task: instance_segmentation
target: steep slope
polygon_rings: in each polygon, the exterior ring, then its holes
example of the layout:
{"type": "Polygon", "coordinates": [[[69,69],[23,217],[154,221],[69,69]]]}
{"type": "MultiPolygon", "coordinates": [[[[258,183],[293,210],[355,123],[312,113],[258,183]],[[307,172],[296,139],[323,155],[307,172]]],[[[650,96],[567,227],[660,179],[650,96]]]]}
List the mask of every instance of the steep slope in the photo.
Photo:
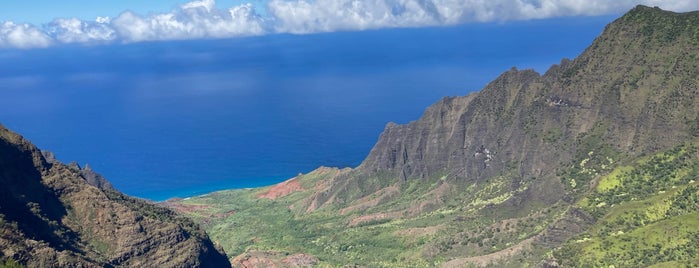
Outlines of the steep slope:
{"type": "MultiPolygon", "coordinates": [[[[554,168],[594,149],[589,147],[608,147],[612,151],[632,156],[673,146],[678,142],[699,134],[698,115],[699,108],[696,104],[698,68],[697,29],[697,13],[675,14],[646,7],[638,7],[607,27],[604,32],[588,49],[572,62],[565,60],[542,76],[531,70],[511,70],[503,74],[479,92],[466,97],[446,98],[429,108],[419,120],[406,125],[389,124],[366,159],[356,170],[358,184],[365,185],[379,174],[388,172],[391,177],[405,179],[422,179],[445,175],[458,181],[475,182],[511,171],[520,179],[528,177],[555,177],[554,168]]],[[[341,192],[341,186],[337,186],[329,192],[341,192]]],[[[374,189],[368,189],[356,195],[372,193],[374,189]]],[[[355,194],[349,194],[349,201],[355,198],[355,194]]]]}
{"type": "MultiPolygon", "coordinates": [[[[592,261],[597,266],[615,264],[614,257],[591,254],[589,258],[574,259],[568,254],[587,241],[577,236],[584,234],[593,240],[603,236],[599,227],[616,209],[606,210],[601,198],[609,198],[608,204],[622,206],[624,202],[656,202],[653,195],[633,196],[633,188],[655,193],[654,187],[661,185],[681,190],[688,185],[693,169],[684,170],[676,184],[661,184],[667,178],[650,175],[640,185],[637,179],[622,180],[617,193],[630,198],[596,196],[609,193],[597,189],[607,174],[626,164],[643,171],[640,160],[650,155],[668,154],[699,139],[699,12],[679,14],[642,6],[638,6],[606,27],[603,33],[575,61],[565,60],[541,75],[531,70],[510,69],[478,92],[462,97],[445,98],[428,108],[420,119],[405,125],[389,123],[365,161],[356,169],[339,171],[324,168],[272,188],[217,193],[180,202],[188,215],[203,222],[214,238],[230,253],[235,255],[262,251],[310,254],[329,264],[354,263],[371,267],[395,266],[428,267],[439,265],[454,267],[495,264],[505,266],[569,264],[577,266],[592,261]],[[231,228],[238,230],[235,234],[228,233],[231,228]]],[[[660,215],[642,224],[683,217],[692,220],[693,207],[681,213],[660,215]]],[[[633,266],[651,264],[629,257],[623,264],[633,266]]],[[[696,166],[697,159],[690,153],[683,165],[696,166]]],[[[605,249],[595,244],[581,249],[592,252],[605,249]]],[[[692,259],[676,257],[654,262],[688,261],[692,259]]],[[[668,237],[694,234],[683,229],[668,237]]],[[[638,254],[626,248],[624,253],[638,254]]]]}
{"type": "Polygon", "coordinates": [[[80,169],[77,165],[69,166],[60,163],[51,157],[47,159],[37,148],[20,136],[0,126],[0,184],[0,251],[0,258],[13,260],[29,267],[189,267],[225,267],[229,265],[226,257],[215,247],[206,234],[192,222],[164,208],[126,196],[112,189],[106,181],[88,168],[80,169]],[[89,182],[99,186],[91,186],[89,182]]]}

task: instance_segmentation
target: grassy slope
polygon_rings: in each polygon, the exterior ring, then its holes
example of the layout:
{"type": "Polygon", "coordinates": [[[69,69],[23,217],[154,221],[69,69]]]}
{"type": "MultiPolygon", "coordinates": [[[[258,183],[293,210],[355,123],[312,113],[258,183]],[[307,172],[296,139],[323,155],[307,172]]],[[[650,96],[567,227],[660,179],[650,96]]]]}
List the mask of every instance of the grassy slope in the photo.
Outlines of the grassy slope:
{"type": "Polygon", "coordinates": [[[565,207],[560,205],[518,216],[508,212],[483,217],[481,210],[507,199],[511,195],[503,190],[505,179],[495,179],[488,184],[472,185],[464,189],[457,189],[440,180],[432,183],[414,180],[402,186],[402,195],[390,201],[362,211],[350,210],[343,214],[333,207],[324,208],[308,213],[296,209],[312,192],[314,182],[325,178],[316,172],[298,177],[310,190],[301,191],[273,200],[257,197],[270,188],[224,191],[180,201],[180,204],[194,209],[188,210],[188,215],[203,224],[213,240],[222,245],[231,257],[254,251],[271,251],[292,254],[301,252],[311,254],[319,258],[321,264],[332,266],[339,264],[356,264],[372,267],[431,267],[457,257],[483,255],[508,248],[539,233],[556,218],[564,213],[565,207]],[[464,197],[449,200],[428,211],[418,211],[437,194],[451,191],[461,191],[464,197]],[[364,222],[356,220],[368,216],[364,222]],[[384,212],[386,217],[376,216],[384,212]]]}
{"type": "MultiPolygon", "coordinates": [[[[394,218],[379,218],[352,225],[353,219],[379,211],[409,211],[440,187],[444,188],[444,183],[436,182],[429,185],[416,181],[403,186],[403,195],[394,200],[362,212],[350,211],[344,214],[337,213],[337,208],[327,207],[309,213],[297,209],[311,193],[316,182],[327,179],[328,173],[315,172],[298,177],[305,189],[274,200],[257,197],[270,188],[224,191],[180,201],[183,205],[193,208],[187,215],[202,223],[213,239],[223,246],[232,257],[254,251],[282,252],[282,256],[303,252],[319,257],[321,266],[332,266],[340,264],[357,264],[369,267],[432,267],[456,258],[485,255],[507,249],[538,235],[566,213],[571,208],[563,204],[518,215],[509,212],[483,217],[483,208],[505,198],[497,189],[498,181],[461,190],[464,197],[448,200],[432,211],[412,215],[402,214],[394,218]]],[[[560,248],[552,252],[548,249],[529,245],[523,250],[507,257],[497,265],[535,265],[551,254],[563,265],[576,267],[670,265],[698,265],[699,241],[699,181],[699,147],[697,143],[684,145],[671,150],[618,166],[597,180],[590,191],[574,205],[598,219],[586,232],[568,241],[560,248]]]]}
{"type": "Polygon", "coordinates": [[[641,159],[628,165],[619,167],[609,174],[603,177],[589,195],[581,200],[578,205],[599,219],[587,232],[568,242],[554,253],[566,266],[584,267],[597,267],[613,265],[620,267],[643,266],[655,264],[661,266],[665,264],[674,267],[681,264],[695,266],[699,263],[696,253],[699,253],[699,184],[695,181],[699,176],[699,149],[696,143],[681,146],[672,150],[641,159]]]}
{"type": "MultiPolygon", "coordinates": [[[[321,264],[356,263],[378,266],[391,262],[409,263],[413,266],[431,267],[433,263],[422,260],[418,246],[426,243],[429,239],[422,237],[405,237],[395,232],[412,227],[424,227],[441,222],[439,216],[427,216],[416,218],[410,221],[396,220],[373,220],[349,227],[350,220],[357,215],[350,213],[341,215],[329,209],[321,210],[308,214],[298,214],[288,207],[309,195],[310,190],[303,192],[297,192],[275,200],[256,197],[267,188],[217,192],[201,197],[183,200],[182,204],[211,206],[189,213],[194,219],[204,223],[212,238],[222,245],[232,257],[248,251],[261,250],[271,250],[291,254],[301,252],[308,253],[320,258],[321,264]],[[209,215],[224,215],[231,210],[235,212],[227,218],[209,215]]],[[[302,180],[313,179],[314,173],[301,177],[302,180]]]]}

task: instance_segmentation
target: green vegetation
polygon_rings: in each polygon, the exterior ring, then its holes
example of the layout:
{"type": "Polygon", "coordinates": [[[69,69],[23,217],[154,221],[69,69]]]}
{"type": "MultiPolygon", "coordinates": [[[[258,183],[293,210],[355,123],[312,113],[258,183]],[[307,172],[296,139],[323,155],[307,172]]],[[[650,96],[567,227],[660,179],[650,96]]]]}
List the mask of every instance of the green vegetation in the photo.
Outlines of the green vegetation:
{"type": "Polygon", "coordinates": [[[416,245],[425,243],[426,239],[418,239],[402,238],[394,233],[407,224],[399,220],[383,219],[372,219],[350,226],[349,222],[357,213],[350,213],[343,215],[323,210],[308,214],[297,214],[289,207],[300,201],[305,195],[297,193],[275,200],[257,197],[261,190],[240,190],[214,193],[206,196],[184,200],[183,204],[199,205],[203,204],[210,205],[210,208],[192,213],[192,217],[204,223],[211,237],[221,245],[233,257],[249,251],[258,250],[264,251],[269,250],[293,254],[303,252],[319,257],[322,263],[328,264],[347,263],[358,263],[375,266],[383,266],[387,263],[403,262],[425,267],[433,266],[433,262],[425,262],[419,258],[420,254],[414,250],[406,250],[416,245]],[[233,210],[232,215],[225,217],[203,217],[199,215],[224,215],[233,210]]]}
{"type": "Polygon", "coordinates": [[[691,13],[683,14],[676,14],[666,11],[662,11],[656,8],[641,7],[637,7],[635,12],[630,13],[622,18],[631,23],[637,23],[641,28],[641,32],[644,36],[656,38],[666,43],[675,42],[682,36],[694,37],[694,41],[699,41],[699,18],[691,13]]]}
{"type": "Polygon", "coordinates": [[[665,264],[676,267],[684,265],[695,266],[699,261],[699,187],[695,180],[699,175],[699,148],[694,142],[637,161],[627,166],[619,167],[609,174],[601,178],[593,192],[579,202],[580,207],[598,219],[589,231],[568,242],[555,253],[557,259],[561,260],[563,265],[578,267],[607,267],[611,265],[618,267],[630,267],[647,266],[653,264],[665,264]]]}
{"type": "Polygon", "coordinates": [[[593,215],[600,216],[604,214],[612,207],[624,201],[633,201],[645,199],[669,191],[674,191],[679,187],[684,187],[693,183],[699,173],[699,165],[697,161],[699,150],[695,145],[688,145],[680,146],[668,152],[658,154],[648,158],[637,161],[633,167],[625,166],[616,169],[608,175],[601,178],[594,192],[589,195],[583,202],[583,208],[593,215]]]}
{"type": "MultiPolygon", "coordinates": [[[[447,178],[441,177],[434,180],[411,180],[400,187],[402,194],[376,205],[354,210],[348,209],[339,214],[336,208],[328,207],[309,212],[299,207],[305,205],[313,190],[302,190],[274,200],[257,197],[270,188],[224,191],[180,201],[180,205],[192,208],[186,214],[201,223],[211,236],[232,257],[255,251],[281,252],[286,254],[305,253],[319,257],[321,265],[356,264],[371,267],[432,267],[452,258],[463,257],[465,251],[474,256],[495,252],[505,249],[539,233],[555,218],[550,215],[563,214],[564,206],[556,206],[545,211],[532,211],[525,213],[517,219],[512,218],[515,214],[509,212],[483,217],[482,210],[503,202],[513,195],[505,177],[494,178],[488,183],[461,188],[444,182],[447,178]],[[434,201],[454,195],[457,191],[465,195],[444,202],[434,201]]],[[[317,171],[297,178],[306,189],[316,188],[308,181],[318,181],[317,171]]],[[[383,198],[379,193],[350,204],[357,207],[375,198],[383,198]]]]}
{"type": "Polygon", "coordinates": [[[22,268],[25,267],[13,259],[5,258],[0,258],[0,268],[22,268]]]}

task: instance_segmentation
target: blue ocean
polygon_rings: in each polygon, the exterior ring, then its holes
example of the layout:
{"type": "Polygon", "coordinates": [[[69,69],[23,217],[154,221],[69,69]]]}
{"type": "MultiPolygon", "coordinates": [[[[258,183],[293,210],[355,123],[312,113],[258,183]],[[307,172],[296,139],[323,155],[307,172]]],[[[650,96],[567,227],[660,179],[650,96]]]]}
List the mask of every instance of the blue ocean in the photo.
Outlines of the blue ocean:
{"type": "Polygon", "coordinates": [[[321,166],[354,167],[361,163],[388,122],[405,123],[418,119],[426,107],[445,96],[465,95],[481,88],[504,71],[516,66],[521,69],[532,68],[542,73],[565,57],[573,58],[583,51],[614,17],[595,17],[555,19],[555,28],[547,27],[552,20],[509,23],[472,24],[447,27],[343,32],[306,35],[273,35],[221,40],[181,41],[81,46],[65,46],[33,50],[0,50],[0,123],[26,137],[42,149],[53,151],[61,161],[87,164],[110,180],[116,188],[130,195],[156,200],[197,195],[217,190],[270,185],[321,166]]]}

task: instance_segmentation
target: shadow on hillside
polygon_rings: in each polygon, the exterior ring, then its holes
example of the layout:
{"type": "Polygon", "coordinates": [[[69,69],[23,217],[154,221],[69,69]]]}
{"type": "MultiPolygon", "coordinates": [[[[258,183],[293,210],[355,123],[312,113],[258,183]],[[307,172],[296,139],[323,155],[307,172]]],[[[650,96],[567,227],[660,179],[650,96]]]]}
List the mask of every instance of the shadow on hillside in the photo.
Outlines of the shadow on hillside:
{"type": "Polygon", "coordinates": [[[54,191],[42,183],[42,177],[40,172],[34,165],[32,158],[32,151],[24,150],[19,146],[0,139],[0,189],[0,211],[4,216],[5,222],[16,223],[19,231],[29,238],[48,243],[50,247],[60,251],[65,250],[84,253],[74,247],[78,238],[76,233],[61,224],[61,219],[67,214],[67,210],[59,199],[54,191]]]}

